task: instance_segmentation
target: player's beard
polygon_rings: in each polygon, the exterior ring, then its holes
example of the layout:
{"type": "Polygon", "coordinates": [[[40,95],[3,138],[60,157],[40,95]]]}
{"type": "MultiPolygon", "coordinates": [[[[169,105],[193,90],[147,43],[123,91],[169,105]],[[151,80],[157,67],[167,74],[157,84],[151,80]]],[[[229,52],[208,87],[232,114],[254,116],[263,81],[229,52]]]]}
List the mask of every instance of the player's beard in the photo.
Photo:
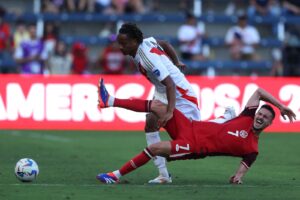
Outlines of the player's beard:
{"type": "Polygon", "coordinates": [[[255,128],[253,124],[253,129],[255,133],[259,135],[263,130],[263,128],[255,128]]]}

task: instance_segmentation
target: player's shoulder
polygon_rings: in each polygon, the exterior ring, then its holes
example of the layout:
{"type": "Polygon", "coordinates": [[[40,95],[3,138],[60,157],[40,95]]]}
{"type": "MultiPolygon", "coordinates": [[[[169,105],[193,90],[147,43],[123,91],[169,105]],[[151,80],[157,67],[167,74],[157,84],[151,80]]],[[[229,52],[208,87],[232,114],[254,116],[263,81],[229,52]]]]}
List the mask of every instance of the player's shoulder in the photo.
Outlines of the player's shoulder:
{"type": "Polygon", "coordinates": [[[245,107],[243,111],[241,112],[240,116],[247,116],[254,117],[255,114],[257,109],[258,109],[258,106],[247,106],[249,107],[245,107]]]}
{"type": "Polygon", "coordinates": [[[142,46],[144,49],[151,48],[155,46],[157,46],[157,40],[153,37],[147,37],[149,38],[144,38],[143,41],[143,45],[142,46]]]}
{"type": "Polygon", "coordinates": [[[144,38],[143,41],[144,42],[156,42],[156,39],[153,37],[146,37],[148,38],[144,38]]]}
{"type": "Polygon", "coordinates": [[[153,37],[147,37],[149,38],[145,38],[144,37],[143,42],[140,46],[138,50],[138,53],[141,53],[145,55],[148,55],[149,51],[154,47],[157,46],[157,42],[155,38],[153,37]]]}

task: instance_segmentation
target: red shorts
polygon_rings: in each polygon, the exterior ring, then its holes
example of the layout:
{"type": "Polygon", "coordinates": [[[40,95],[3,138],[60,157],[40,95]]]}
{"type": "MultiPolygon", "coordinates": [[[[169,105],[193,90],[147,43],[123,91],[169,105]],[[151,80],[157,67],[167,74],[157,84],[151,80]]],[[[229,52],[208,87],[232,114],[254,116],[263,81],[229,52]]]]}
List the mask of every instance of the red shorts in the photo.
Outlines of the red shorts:
{"type": "Polygon", "coordinates": [[[173,113],[173,118],[169,120],[165,127],[165,128],[172,139],[170,142],[171,142],[171,153],[170,157],[179,157],[190,154],[195,152],[195,150],[194,145],[195,141],[193,133],[192,125],[191,121],[184,116],[181,112],[176,109],[175,109],[173,113]]]}

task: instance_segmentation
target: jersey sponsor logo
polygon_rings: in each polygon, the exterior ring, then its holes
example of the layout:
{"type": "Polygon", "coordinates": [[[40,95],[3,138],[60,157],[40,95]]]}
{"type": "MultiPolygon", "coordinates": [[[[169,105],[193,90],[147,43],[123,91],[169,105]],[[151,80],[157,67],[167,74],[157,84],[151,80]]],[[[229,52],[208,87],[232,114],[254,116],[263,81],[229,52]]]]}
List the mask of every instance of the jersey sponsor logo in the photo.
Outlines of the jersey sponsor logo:
{"type": "Polygon", "coordinates": [[[248,136],[248,132],[244,130],[241,130],[239,133],[240,137],[245,138],[248,136]]]}
{"type": "Polygon", "coordinates": [[[160,75],[160,71],[157,69],[153,71],[153,74],[157,76],[158,78],[160,75]]]}

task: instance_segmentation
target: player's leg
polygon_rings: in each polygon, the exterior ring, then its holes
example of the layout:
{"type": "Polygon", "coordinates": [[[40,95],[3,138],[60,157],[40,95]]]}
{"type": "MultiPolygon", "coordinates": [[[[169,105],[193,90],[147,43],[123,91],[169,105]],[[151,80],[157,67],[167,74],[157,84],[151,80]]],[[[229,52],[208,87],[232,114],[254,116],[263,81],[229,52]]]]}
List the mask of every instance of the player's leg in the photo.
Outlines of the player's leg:
{"type": "MultiPolygon", "coordinates": [[[[99,99],[98,98],[99,103],[98,108],[113,107],[120,107],[135,111],[142,112],[149,112],[153,106],[153,111],[157,114],[150,113],[147,115],[145,129],[147,145],[149,146],[153,144],[157,143],[161,141],[159,133],[158,120],[158,116],[162,116],[166,111],[166,104],[161,103],[157,100],[153,100],[151,107],[150,101],[141,100],[133,99],[121,99],[115,98],[108,93],[102,78],[99,83],[98,89],[99,99]]],[[[158,177],[148,182],[152,183],[171,183],[172,181],[167,169],[166,165],[166,161],[164,157],[157,156],[154,160],[154,164],[158,169],[159,173],[158,177]]]]}
{"type": "Polygon", "coordinates": [[[116,98],[109,94],[105,86],[103,79],[101,79],[99,80],[98,89],[98,108],[100,109],[110,107],[119,107],[138,112],[150,112],[150,107],[151,101],[146,100],[132,99],[120,99],[116,98]]]}
{"type": "MultiPolygon", "coordinates": [[[[146,120],[145,129],[147,145],[149,146],[153,144],[161,142],[161,139],[159,133],[158,121],[158,117],[154,114],[149,112],[146,116],[146,120]]],[[[163,157],[159,156],[155,156],[153,160],[154,164],[157,168],[159,172],[159,176],[154,179],[150,180],[149,183],[155,184],[170,183],[173,181],[172,180],[167,169],[166,164],[166,159],[163,157]]]]}
{"type": "Polygon", "coordinates": [[[163,156],[167,156],[170,155],[171,149],[171,145],[170,141],[163,141],[165,142],[161,142],[151,145],[143,150],[140,154],[137,155],[127,162],[118,170],[108,173],[102,173],[97,175],[96,178],[100,181],[106,184],[111,184],[118,183],[120,178],[125,175],[142,166],[155,156],[159,155],[163,156]]]}
{"type": "MultiPolygon", "coordinates": [[[[110,107],[120,107],[139,112],[151,112],[149,111],[155,112],[158,116],[162,116],[166,111],[166,106],[161,103],[159,104],[155,104],[154,106],[154,100],[150,108],[150,102],[152,101],[133,99],[119,99],[115,98],[108,93],[106,89],[102,78],[99,82],[98,89],[99,98],[98,99],[99,103],[98,106],[101,110],[101,108],[110,107]]],[[[233,107],[226,107],[225,110],[224,115],[221,117],[210,121],[218,123],[223,123],[227,121],[236,117],[236,115],[235,111],[233,107]]],[[[179,108],[179,109],[187,118],[198,121],[198,119],[195,119],[188,116],[189,115],[186,110],[187,106],[183,109],[179,108]]],[[[196,108],[192,111],[197,114],[192,114],[195,116],[199,115],[198,112],[200,113],[196,108]]]]}

